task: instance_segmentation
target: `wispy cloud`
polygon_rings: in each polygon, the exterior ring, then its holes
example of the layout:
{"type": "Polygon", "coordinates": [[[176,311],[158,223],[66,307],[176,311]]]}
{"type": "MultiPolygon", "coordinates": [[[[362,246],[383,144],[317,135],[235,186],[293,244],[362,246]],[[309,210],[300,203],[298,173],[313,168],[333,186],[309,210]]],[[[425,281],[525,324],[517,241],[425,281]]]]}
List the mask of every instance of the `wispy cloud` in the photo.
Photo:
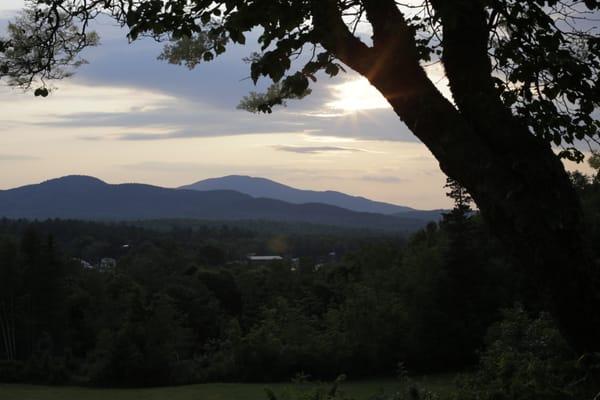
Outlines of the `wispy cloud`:
{"type": "Polygon", "coordinates": [[[117,140],[126,141],[150,141],[174,139],[218,136],[201,130],[194,131],[180,130],[175,130],[170,132],[160,133],[146,133],[138,132],[119,134],[113,136],[113,139],[117,140]]]}
{"type": "Polygon", "coordinates": [[[366,152],[366,150],[355,148],[332,146],[299,146],[281,145],[277,145],[272,147],[280,151],[290,152],[302,154],[318,154],[338,152],[366,152]]]}
{"type": "Polygon", "coordinates": [[[126,111],[122,111],[51,113],[29,125],[71,129],[94,128],[105,128],[110,131],[121,130],[118,134],[104,135],[90,137],[84,136],[83,139],[129,140],[152,140],[226,136],[251,134],[302,133],[314,137],[332,137],[359,140],[412,142],[417,140],[390,110],[373,109],[360,114],[340,115],[325,119],[287,110],[280,110],[270,115],[256,115],[241,111],[237,111],[209,106],[183,98],[175,101],[170,98],[156,102],[150,107],[130,108],[126,111]],[[152,132],[168,132],[160,135],[151,135],[152,132]]]}
{"type": "Polygon", "coordinates": [[[79,140],[94,141],[114,140],[121,141],[155,141],[177,139],[207,138],[246,135],[272,134],[287,133],[296,133],[294,132],[268,131],[247,131],[239,130],[234,127],[230,130],[222,128],[217,129],[203,128],[174,130],[166,132],[153,133],[149,132],[132,132],[101,135],[85,135],[79,136],[79,140]]]}
{"type": "Polygon", "coordinates": [[[141,161],[143,162],[130,163],[117,165],[117,167],[129,170],[144,170],[166,172],[199,171],[214,170],[219,170],[222,166],[209,165],[201,163],[187,162],[171,162],[149,161],[141,161]]]}
{"type": "Polygon", "coordinates": [[[361,177],[362,180],[375,182],[386,183],[398,183],[405,182],[408,180],[406,179],[401,177],[389,175],[366,175],[361,177]]]}

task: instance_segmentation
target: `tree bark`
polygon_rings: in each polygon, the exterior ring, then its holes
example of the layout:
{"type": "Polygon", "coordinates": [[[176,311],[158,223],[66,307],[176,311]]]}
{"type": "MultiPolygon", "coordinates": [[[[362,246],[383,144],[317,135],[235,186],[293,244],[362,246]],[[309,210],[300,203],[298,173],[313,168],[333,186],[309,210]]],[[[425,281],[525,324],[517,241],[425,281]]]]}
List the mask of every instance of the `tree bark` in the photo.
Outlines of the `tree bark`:
{"type": "Polygon", "coordinates": [[[4,347],[5,347],[6,358],[8,361],[12,361],[15,359],[15,355],[14,346],[11,339],[12,335],[13,327],[11,323],[11,317],[4,301],[0,302],[0,329],[2,334],[4,347]]]}
{"type": "Polygon", "coordinates": [[[470,116],[460,113],[416,70],[409,74],[404,67],[389,65],[370,80],[386,97],[396,112],[412,131],[433,153],[445,173],[465,186],[474,199],[484,218],[534,282],[570,343],[580,352],[600,350],[600,288],[597,269],[586,249],[582,225],[581,207],[562,164],[549,146],[509,121],[480,134],[466,119],[470,116]],[[510,138],[510,147],[498,146],[496,142],[482,139],[489,137],[500,138],[499,142],[504,143],[510,138]],[[408,87],[410,92],[401,92],[408,87]]]}
{"type": "MultiPolygon", "coordinates": [[[[487,37],[483,10],[465,9],[466,19],[444,31],[444,61],[456,105],[443,96],[427,76],[420,64],[413,32],[392,0],[364,0],[367,16],[373,27],[373,47],[368,47],[348,31],[333,1],[325,1],[314,11],[316,29],[327,27],[323,34],[323,46],[346,64],[367,78],[386,98],[402,121],[429,148],[446,174],[462,184],[474,198],[484,218],[537,288],[548,309],[556,319],[563,334],[578,352],[600,351],[600,283],[598,272],[586,250],[582,228],[581,206],[562,164],[548,144],[533,136],[528,129],[517,124],[510,111],[504,108],[493,86],[490,63],[487,54],[487,37]]],[[[479,2],[460,2],[466,7],[479,2]]]]}

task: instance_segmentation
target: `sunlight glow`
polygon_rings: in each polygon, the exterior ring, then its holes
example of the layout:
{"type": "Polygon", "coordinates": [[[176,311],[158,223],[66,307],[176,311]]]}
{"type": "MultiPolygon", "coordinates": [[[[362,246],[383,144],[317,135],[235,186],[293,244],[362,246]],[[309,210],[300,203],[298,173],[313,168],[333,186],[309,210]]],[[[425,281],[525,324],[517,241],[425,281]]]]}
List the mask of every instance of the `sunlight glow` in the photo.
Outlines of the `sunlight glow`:
{"type": "Polygon", "coordinates": [[[336,100],[325,104],[330,108],[350,112],[363,110],[382,109],[390,108],[389,104],[383,96],[364,78],[354,80],[339,84],[330,86],[336,100]]]}

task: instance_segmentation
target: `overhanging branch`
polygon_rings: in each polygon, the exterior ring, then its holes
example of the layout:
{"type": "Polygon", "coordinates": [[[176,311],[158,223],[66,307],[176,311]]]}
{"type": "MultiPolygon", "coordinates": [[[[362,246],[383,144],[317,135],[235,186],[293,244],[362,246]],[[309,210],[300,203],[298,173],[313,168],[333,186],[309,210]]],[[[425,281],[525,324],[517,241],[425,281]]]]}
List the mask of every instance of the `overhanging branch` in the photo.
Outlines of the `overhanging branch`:
{"type": "Polygon", "coordinates": [[[335,0],[313,0],[311,3],[311,9],[313,17],[314,28],[314,32],[320,42],[326,50],[332,53],[344,63],[365,76],[370,69],[375,55],[372,49],[350,31],[342,18],[342,14],[335,0]]]}

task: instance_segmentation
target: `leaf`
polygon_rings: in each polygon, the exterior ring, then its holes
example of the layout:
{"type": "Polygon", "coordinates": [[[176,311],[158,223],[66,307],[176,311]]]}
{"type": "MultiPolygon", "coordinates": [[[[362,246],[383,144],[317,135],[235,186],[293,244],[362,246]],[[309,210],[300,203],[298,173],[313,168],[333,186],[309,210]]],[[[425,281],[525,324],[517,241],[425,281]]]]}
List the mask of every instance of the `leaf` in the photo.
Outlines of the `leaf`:
{"type": "Polygon", "coordinates": [[[203,24],[208,24],[211,20],[211,14],[207,12],[205,12],[201,14],[200,19],[203,24]]]}
{"type": "Polygon", "coordinates": [[[212,52],[205,52],[203,55],[203,60],[207,62],[212,61],[214,58],[214,56],[212,52]]]}
{"type": "Polygon", "coordinates": [[[268,75],[273,81],[274,82],[279,82],[284,75],[285,71],[285,70],[282,64],[278,62],[272,62],[274,63],[267,64],[266,67],[266,71],[268,75]]]}
{"type": "Polygon", "coordinates": [[[243,45],[247,42],[246,41],[245,37],[241,31],[237,30],[230,30],[229,34],[231,39],[234,43],[238,43],[243,45]]]}
{"type": "Polygon", "coordinates": [[[334,64],[328,64],[326,68],[325,67],[325,72],[332,77],[337,75],[339,72],[339,67],[334,64]]]}
{"type": "Polygon", "coordinates": [[[137,38],[139,34],[139,30],[135,27],[131,29],[128,35],[131,41],[135,41],[137,38]]]}
{"type": "Polygon", "coordinates": [[[46,97],[49,95],[49,91],[47,88],[41,87],[43,88],[37,88],[34,92],[34,96],[39,97],[41,97],[40,96],[45,98],[46,97]]]}
{"type": "Polygon", "coordinates": [[[225,52],[226,51],[226,47],[220,44],[217,44],[214,49],[216,54],[219,55],[225,52]]]}
{"type": "Polygon", "coordinates": [[[260,76],[261,72],[262,65],[260,63],[256,62],[255,62],[251,64],[251,78],[255,86],[260,76]]]}

